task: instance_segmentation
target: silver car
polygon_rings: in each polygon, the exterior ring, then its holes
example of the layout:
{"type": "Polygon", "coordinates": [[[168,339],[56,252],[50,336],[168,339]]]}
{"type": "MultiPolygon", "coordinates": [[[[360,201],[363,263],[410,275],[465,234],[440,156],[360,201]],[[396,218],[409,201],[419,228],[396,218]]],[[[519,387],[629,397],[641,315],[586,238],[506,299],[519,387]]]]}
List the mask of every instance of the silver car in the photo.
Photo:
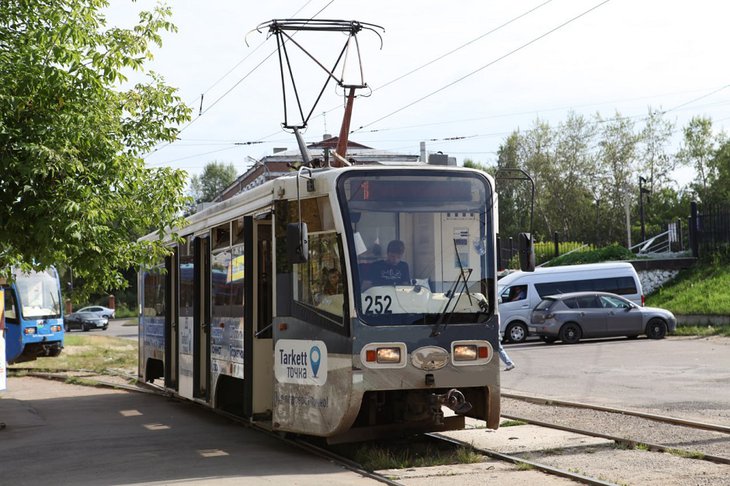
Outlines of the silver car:
{"type": "Polygon", "coordinates": [[[645,333],[650,339],[663,339],[667,333],[675,331],[677,322],[675,316],[669,311],[660,308],[642,307],[620,296],[611,293],[586,291],[555,295],[544,298],[532,311],[529,331],[549,343],[559,340],[571,344],[576,343],[582,338],[625,336],[633,338],[645,333]]]}

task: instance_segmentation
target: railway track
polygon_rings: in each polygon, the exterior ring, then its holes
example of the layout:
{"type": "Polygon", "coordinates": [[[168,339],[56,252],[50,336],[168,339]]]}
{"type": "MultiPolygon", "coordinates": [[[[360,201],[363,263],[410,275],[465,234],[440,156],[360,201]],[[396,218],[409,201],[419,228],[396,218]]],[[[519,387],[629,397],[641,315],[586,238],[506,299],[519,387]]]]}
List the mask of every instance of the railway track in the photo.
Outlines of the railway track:
{"type": "Polygon", "coordinates": [[[610,440],[620,445],[633,448],[639,447],[653,451],[665,452],[726,465],[730,465],[730,427],[724,425],[616,408],[514,394],[503,394],[502,417],[539,426],[610,440]]]}

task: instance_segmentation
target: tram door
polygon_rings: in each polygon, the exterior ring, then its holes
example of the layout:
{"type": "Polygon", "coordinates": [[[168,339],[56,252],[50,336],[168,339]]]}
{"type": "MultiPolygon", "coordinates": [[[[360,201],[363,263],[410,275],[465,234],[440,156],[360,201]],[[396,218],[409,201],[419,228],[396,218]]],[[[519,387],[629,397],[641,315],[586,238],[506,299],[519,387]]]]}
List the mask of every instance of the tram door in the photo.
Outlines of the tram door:
{"type": "Polygon", "coordinates": [[[178,249],[176,248],[172,255],[165,259],[165,266],[167,273],[165,293],[166,297],[165,307],[166,307],[165,317],[164,340],[165,345],[164,352],[165,361],[164,372],[164,386],[167,388],[177,390],[179,373],[178,362],[178,328],[179,316],[177,308],[178,299],[177,294],[174,290],[178,288],[178,249]]]}
{"type": "Polygon", "coordinates": [[[211,277],[210,240],[208,236],[194,238],[194,258],[195,262],[194,281],[194,292],[193,311],[194,315],[193,328],[193,396],[207,401],[209,397],[210,381],[210,339],[211,317],[211,277]]]}
{"type": "Polygon", "coordinates": [[[273,348],[272,329],[273,297],[273,271],[272,230],[270,214],[259,219],[247,218],[245,222],[247,240],[246,245],[246,290],[247,296],[246,315],[247,327],[245,348],[252,351],[245,354],[245,370],[246,415],[258,420],[271,418],[273,385],[273,348]],[[253,262],[250,267],[247,262],[253,262]]]}

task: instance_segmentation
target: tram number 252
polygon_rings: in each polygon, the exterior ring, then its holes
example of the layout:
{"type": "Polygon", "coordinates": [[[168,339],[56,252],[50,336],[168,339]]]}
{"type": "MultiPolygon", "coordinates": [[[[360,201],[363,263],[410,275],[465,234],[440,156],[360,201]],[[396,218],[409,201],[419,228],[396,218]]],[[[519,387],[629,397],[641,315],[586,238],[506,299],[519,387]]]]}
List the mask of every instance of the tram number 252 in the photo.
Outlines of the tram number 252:
{"type": "Polygon", "coordinates": [[[392,297],[388,295],[382,296],[378,295],[376,296],[365,296],[364,300],[365,304],[365,310],[364,308],[366,314],[392,314],[391,306],[392,302],[392,297]]]}

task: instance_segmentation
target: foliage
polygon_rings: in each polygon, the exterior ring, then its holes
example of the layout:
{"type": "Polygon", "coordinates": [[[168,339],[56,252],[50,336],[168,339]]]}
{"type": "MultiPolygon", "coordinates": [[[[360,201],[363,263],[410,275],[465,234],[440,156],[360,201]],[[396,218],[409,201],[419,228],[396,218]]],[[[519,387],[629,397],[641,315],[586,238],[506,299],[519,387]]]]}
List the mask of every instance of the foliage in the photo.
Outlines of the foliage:
{"type": "MultiPolygon", "coordinates": [[[[522,169],[530,175],[535,183],[533,234],[537,241],[551,238],[556,231],[562,240],[592,242],[597,245],[620,241],[628,246],[630,231],[632,244],[640,235],[638,176],[646,177],[651,195],[645,201],[645,219],[648,236],[663,231],[667,223],[688,216],[691,193],[678,191],[669,177],[677,159],[668,151],[673,125],[663,117],[662,111],[649,108],[647,117],[638,123],[618,113],[607,119],[598,114],[589,118],[571,112],[563,122],[554,127],[538,119],[527,131],[515,131],[506,138],[498,151],[497,169],[522,169]],[[627,229],[627,216],[630,222],[627,229]]],[[[523,181],[501,180],[497,177],[497,190],[499,197],[500,235],[511,236],[530,229],[529,210],[531,206],[529,185],[523,181]]],[[[730,161],[727,173],[730,182],[730,161]]]]}
{"type": "Polygon", "coordinates": [[[127,284],[118,270],[157,260],[167,251],[159,241],[135,242],[136,238],[155,229],[164,234],[165,228],[177,222],[185,200],[183,193],[185,173],[177,170],[145,167],[142,155],[160,143],[176,140],[176,125],[189,120],[189,110],[159,76],[144,69],[144,62],[151,58],[151,47],[161,45],[161,32],[176,30],[169,20],[170,8],[158,5],[152,11],[140,13],[138,24],[129,29],[107,28],[103,10],[109,3],[105,0],[4,0],[0,15],[0,156],[2,163],[0,178],[0,271],[7,273],[12,266],[41,268],[52,264],[71,269],[84,283],[81,293],[113,289],[127,284]],[[127,73],[137,71],[146,81],[123,89],[127,73]]]}
{"type": "Polygon", "coordinates": [[[730,315],[730,295],[727,291],[730,286],[730,266],[727,259],[715,259],[701,262],[689,269],[681,271],[676,278],[648,297],[646,301],[647,305],[665,308],[679,315],[730,315]]]}
{"type": "Polygon", "coordinates": [[[712,120],[706,117],[694,116],[684,129],[684,143],[676,158],[683,164],[695,168],[696,178],[692,187],[702,202],[710,202],[711,196],[711,187],[718,177],[718,171],[713,162],[718,139],[712,133],[712,120]]]}
{"type": "MultiPolygon", "coordinates": [[[[555,246],[554,242],[548,241],[543,242],[535,242],[533,247],[536,257],[536,264],[543,264],[552,260],[555,258],[555,246]]],[[[579,252],[580,253],[590,251],[594,248],[590,245],[586,245],[580,242],[558,242],[558,255],[561,256],[571,253],[579,252]]]]}
{"type": "Polygon", "coordinates": [[[597,263],[609,261],[621,261],[634,259],[635,255],[623,246],[617,244],[613,244],[598,249],[592,250],[574,252],[562,255],[550,261],[548,266],[571,265],[580,264],[597,263]]]}
{"type": "Polygon", "coordinates": [[[237,176],[236,168],[230,163],[226,164],[221,162],[211,162],[205,166],[203,173],[199,176],[196,175],[192,176],[190,186],[190,193],[196,205],[205,202],[212,202],[220,193],[234,182],[237,176]]]}

